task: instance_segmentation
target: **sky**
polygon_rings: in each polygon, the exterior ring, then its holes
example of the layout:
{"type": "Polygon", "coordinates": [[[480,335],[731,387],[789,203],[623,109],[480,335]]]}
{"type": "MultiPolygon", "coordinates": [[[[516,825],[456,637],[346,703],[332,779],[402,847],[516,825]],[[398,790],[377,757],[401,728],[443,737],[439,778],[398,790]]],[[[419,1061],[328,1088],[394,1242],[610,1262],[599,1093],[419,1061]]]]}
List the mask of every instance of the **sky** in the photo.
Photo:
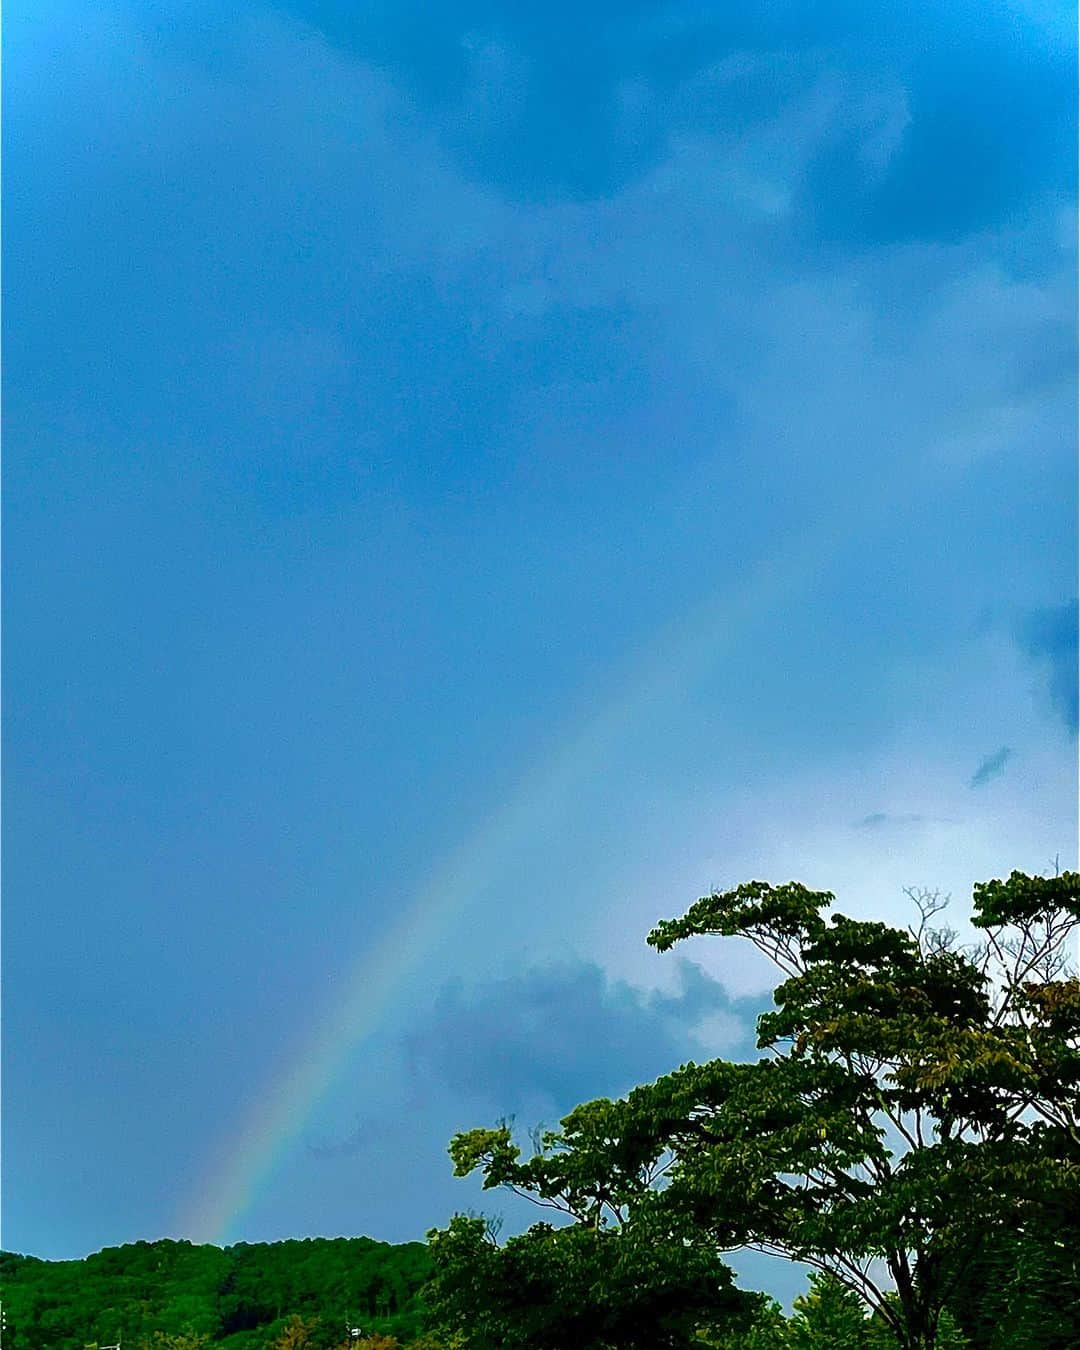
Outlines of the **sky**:
{"type": "Polygon", "coordinates": [[[406,1241],[468,1207],[530,1217],[452,1175],[444,1147],[453,1132],[510,1115],[529,1125],[707,1054],[749,1055],[771,973],[736,944],[706,941],[660,957],[643,938],[710,888],[757,878],[834,890],[842,912],[906,922],[911,886],[951,892],[960,922],[976,880],[1077,863],[1076,61],[1073,7],[1041,0],[746,5],[413,3],[11,0],[6,21],[4,1247],[57,1258],[160,1235],[223,1242],[338,1233],[406,1241]]]}

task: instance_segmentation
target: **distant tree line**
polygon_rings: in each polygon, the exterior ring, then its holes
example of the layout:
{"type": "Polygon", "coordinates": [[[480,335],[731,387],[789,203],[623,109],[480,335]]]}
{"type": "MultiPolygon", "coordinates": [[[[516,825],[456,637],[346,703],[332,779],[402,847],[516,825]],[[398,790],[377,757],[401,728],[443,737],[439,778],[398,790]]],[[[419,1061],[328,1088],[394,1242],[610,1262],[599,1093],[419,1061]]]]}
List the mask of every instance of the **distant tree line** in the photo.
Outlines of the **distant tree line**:
{"type": "Polygon", "coordinates": [[[244,1244],[224,1248],[181,1241],[142,1242],[104,1250],[82,1260],[53,1262],[6,1253],[0,1256],[0,1270],[5,1318],[4,1350],[83,1350],[86,1346],[123,1344],[125,1350],[189,1350],[208,1345],[236,1350],[328,1350],[346,1340],[352,1350],[361,1342],[346,1333],[352,1328],[409,1343],[423,1329],[419,1293],[430,1272],[430,1257],[423,1243],[392,1245],[361,1237],[244,1244]]]}

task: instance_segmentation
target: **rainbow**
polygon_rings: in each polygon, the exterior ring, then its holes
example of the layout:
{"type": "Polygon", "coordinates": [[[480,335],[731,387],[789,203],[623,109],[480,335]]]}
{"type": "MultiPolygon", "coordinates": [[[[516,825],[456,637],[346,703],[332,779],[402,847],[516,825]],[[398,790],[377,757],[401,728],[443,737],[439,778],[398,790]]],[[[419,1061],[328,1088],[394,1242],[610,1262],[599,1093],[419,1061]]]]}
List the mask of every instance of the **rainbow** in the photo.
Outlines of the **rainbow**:
{"type": "Polygon", "coordinates": [[[666,631],[623,680],[619,693],[565,737],[553,755],[528,777],[511,798],[436,869],[415,900],[346,973],[332,1012],[314,1027],[299,1057],[260,1094],[216,1161],[201,1180],[195,1202],[177,1226],[194,1239],[222,1243],[234,1239],[238,1224],[267,1188],[281,1164],[300,1143],[307,1124],[358,1045],[376,1029],[404,982],[437,948],[449,927],[569,796],[575,784],[599,768],[623,731],[649,717],[651,708],[666,705],[733,642],[746,621],[806,588],[837,548],[838,537],[851,537],[835,520],[820,520],[780,556],[756,565],[725,590],[666,631]]]}

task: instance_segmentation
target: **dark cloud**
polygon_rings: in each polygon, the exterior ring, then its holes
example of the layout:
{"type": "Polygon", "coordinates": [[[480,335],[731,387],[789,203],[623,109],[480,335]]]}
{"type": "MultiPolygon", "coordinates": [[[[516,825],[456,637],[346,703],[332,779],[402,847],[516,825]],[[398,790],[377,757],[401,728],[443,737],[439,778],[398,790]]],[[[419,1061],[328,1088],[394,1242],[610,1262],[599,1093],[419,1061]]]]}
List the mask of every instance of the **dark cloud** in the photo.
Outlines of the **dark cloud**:
{"type": "Polygon", "coordinates": [[[1007,764],[1012,758],[1014,751],[1009,747],[1003,746],[995,752],[984,759],[980,764],[970,779],[969,787],[978,789],[1001,775],[1004,771],[1007,764]]]}
{"type": "Polygon", "coordinates": [[[1017,626],[1016,639],[1023,653],[1044,671],[1052,704],[1070,734],[1076,736],[1078,727],[1078,603],[1076,599],[1060,606],[1036,609],[1027,614],[1017,626]]]}
{"type": "Polygon", "coordinates": [[[1074,189],[1072,163],[1068,148],[1074,134],[1065,91],[1076,81],[1070,43],[1056,52],[1045,45],[1035,27],[985,14],[990,22],[956,22],[960,15],[926,7],[920,19],[908,13],[899,43],[888,54],[870,44],[858,46],[853,68],[891,74],[903,88],[910,118],[880,172],[866,172],[864,149],[849,131],[825,146],[809,181],[806,202],[824,233],[841,239],[855,236],[873,242],[931,237],[953,239],[1001,220],[1049,183],[1066,192],[1074,189]]]}
{"type": "Polygon", "coordinates": [[[679,136],[737,137],[749,124],[785,115],[800,95],[816,87],[827,103],[865,97],[880,108],[869,124],[843,115],[819,145],[796,219],[831,237],[873,240],[956,236],[997,222],[1049,184],[1069,192],[1073,183],[1071,92],[1074,82],[1071,34],[1049,31],[1035,17],[1001,7],[860,4],[681,7],[655,1],[535,8],[475,0],[460,3],[356,5],[340,0],[284,0],[288,13],[358,58],[390,70],[441,129],[444,141],[471,170],[521,199],[606,196],[656,165],[679,136]]]}
{"type": "Polygon", "coordinates": [[[502,1112],[565,1111],[582,1100],[621,1093],[691,1060],[750,1052],[755,1018],[763,1006],[760,999],[732,999],[721,984],[690,962],[678,966],[680,986],[675,994],[648,991],[608,978],[599,966],[586,963],[533,970],[470,990],[458,982],[444,988],[428,1024],[412,1034],[406,1048],[415,1073],[436,1079],[457,1095],[480,1100],[502,1112]]]}
{"type": "Polygon", "coordinates": [[[855,823],[853,828],[860,829],[878,829],[888,826],[900,826],[920,823],[925,819],[922,815],[914,813],[893,814],[882,812],[873,812],[855,823]]]}

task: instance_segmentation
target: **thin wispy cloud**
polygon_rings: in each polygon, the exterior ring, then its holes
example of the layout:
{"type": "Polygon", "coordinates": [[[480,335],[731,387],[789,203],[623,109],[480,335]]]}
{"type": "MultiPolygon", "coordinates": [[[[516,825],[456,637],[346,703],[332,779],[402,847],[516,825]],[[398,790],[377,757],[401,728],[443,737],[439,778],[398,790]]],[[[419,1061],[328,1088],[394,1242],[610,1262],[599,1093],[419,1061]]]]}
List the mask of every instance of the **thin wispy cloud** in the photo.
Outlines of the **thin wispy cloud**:
{"type": "Polygon", "coordinates": [[[867,815],[855,823],[854,828],[868,830],[877,830],[893,826],[899,827],[915,825],[923,822],[925,818],[919,813],[896,813],[874,812],[867,815]]]}
{"type": "Polygon", "coordinates": [[[1003,746],[992,754],[983,759],[969,781],[969,786],[974,789],[982,787],[1001,776],[1014,755],[1013,750],[1009,747],[1003,746]]]}

